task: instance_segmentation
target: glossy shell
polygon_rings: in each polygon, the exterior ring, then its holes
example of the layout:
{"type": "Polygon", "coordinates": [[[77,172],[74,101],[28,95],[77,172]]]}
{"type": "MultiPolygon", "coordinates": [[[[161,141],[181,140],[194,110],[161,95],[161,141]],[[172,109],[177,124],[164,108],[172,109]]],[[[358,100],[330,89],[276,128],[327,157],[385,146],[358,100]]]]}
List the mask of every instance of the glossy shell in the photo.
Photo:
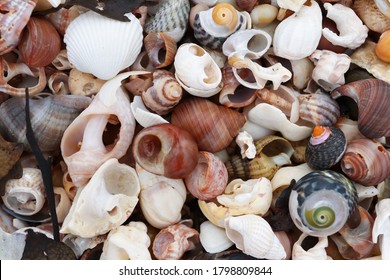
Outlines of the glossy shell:
{"type": "Polygon", "coordinates": [[[289,200],[290,215],[294,223],[301,231],[310,235],[320,237],[332,235],[340,230],[345,224],[352,213],[355,209],[357,202],[357,195],[356,190],[352,182],[344,176],[334,171],[326,170],[328,171],[314,171],[304,176],[294,184],[289,200]]]}
{"type": "Polygon", "coordinates": [[[347,145],[346,139],[342,130],[334,126],[328,127],[317,126],[315,127],[312,135],[306,147],[305,156],[306,161],[310,168],[317,170],[323,170],[328,169],[334,165],[340,160],[344,153],[347,145]]]}

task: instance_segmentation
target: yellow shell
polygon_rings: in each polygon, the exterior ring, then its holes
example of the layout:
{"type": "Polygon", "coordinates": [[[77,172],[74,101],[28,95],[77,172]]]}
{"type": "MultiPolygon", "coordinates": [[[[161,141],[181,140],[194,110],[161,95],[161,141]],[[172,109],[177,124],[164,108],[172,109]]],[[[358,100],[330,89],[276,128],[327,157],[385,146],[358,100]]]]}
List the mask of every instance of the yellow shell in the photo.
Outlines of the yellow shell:
{"type": "Polygon", "coordinates": [[[238,20],[238,15],[236,10],[231,4],[225,3],[221,3],[216,5],[213,9],[212,13],[212,17],[215,23],[220,25],[224,25],[228,27],[230,29],[228,30],[232,30],[236,27],[238,20]]]}
{"type": "Polygon", "coordinates": [[[387,30],[381,35],[376,46],[375,51],[376,54],[378,58],[386,62],[389,62],[390,64],[390,47],[389,49],[390,41],[390,30],[387,30]]]}

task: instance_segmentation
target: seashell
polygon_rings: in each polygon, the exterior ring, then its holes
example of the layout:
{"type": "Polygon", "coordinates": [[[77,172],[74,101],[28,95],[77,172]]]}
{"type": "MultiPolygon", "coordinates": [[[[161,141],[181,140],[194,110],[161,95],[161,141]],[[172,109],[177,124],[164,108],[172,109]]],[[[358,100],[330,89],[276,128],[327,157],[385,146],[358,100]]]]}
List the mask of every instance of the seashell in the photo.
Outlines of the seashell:
{"type": "Polygon", "coordinates": [[[296,123],[300,117],[299,112],[299,102],[298,97],[299,93],[295,91],[291,88],[283,85],[280,85],[278,89],[271,90],[267,88],[260,89],[255,92],[260,102],[269,104],[274,106],[282,111],[288,117],[291,122],[296,123]]]}
{"type": "Polygon", "coordinates": [[[299,102],[299,117],[302,119],[312,123],[315,125],[330,126],[336,123],[340,115],[340,108],[337,102],[331,98],[328,94],[318,93],[313,94],[306,94],[298,96],[299,102]]]}
{"type": "Polygon", "coordinates": [[[196,96],[205,97],[209,97],[218,93],[221,89],[221,85],[222,75],[221,71],[216,63],[208,53],[201,47],[193,43],[183,43],[178,49],[176,54],[174,63],[176,79],[183,88],[189,93],[196,96]],[[189,72],[188,70],[189,64],[195,72],[189,72]]]}
{"type": "Polygon", "coordinates": [[[66,234],[62,240],[63,244],[64,243],[69,247],[70,247],[76,256],[76,258],[79,258],[85,253],[92,249],[95,249],[100,248],[100,250],[99,254],[101,254],[102,244],[106,239],[108,235],[103,235],[90,238],[84,238],[70,234],[66,234]]]}
{"type": "MultiPolygon", "coordinates": [[[[319,44],[317,48],[319,50],[328,50],[337,53],[344,53],[347,49],[347,48],[340,46],[334,45],[323,36],[322,35],[319,44]]],[[[322,22],[323,29],[327,28],[331,31],[335,33],[338,33],[338,30],[335,22],[325,17],[322,22]]]]}
{"type": "Polygon", "coordinates": [[[17,143],[9,142],[4,139],[0,133],[0,162],[2,162],[1,166],[0,167],[0,180],[4,178],[12,169],[18,161],[20,158],[23,152],[23,146],[21,143],[17,143]]]}
{"type": "Polygon", "coordinates": [[[137,123],[144,127],[147,127],[155,125],[164,123],[168,123],[168,121],[156,114],[149,111],[145,106],[140,96],[134,96],[133,101],[130,105],[131,110],[134,116],[137,123]]]}
{"type": "Polygon", "coordinates": [[[126,16],[132,21],[128,22],[123,22],[107,18],[91,11],[89,11],[81,15],[71,22],[66,30],[64,37],[69,60],[74,67],[83,72],[92,74],[102,80],[108,80],[114,78],[120,71],[133,64],[141,50],[143,40],[141,24],[137,18],[129,12],[126,16]]]}
{"type": "Polygon", "coordinates": [[[168,66],[172,64],[174,60],[176,53],[177,49],[176,42],[173,38],[163,32],[155,33],[152,32],[145,36],[144,41],[144,46],[148,55],[150,63],[156,68],[163,68],[168,66]]]}
{"type": "Polygon", "coordinates": [[[327,260],[332,259],[332,258],[328,256],[326,251],[325,248],[328,247],[328,240],[327,236],[322,237],[318,237],[318,242],[312,247],[308,249],[307,250],[303,249],[302,244],[303,242],[309,235],[305,233],[302,233],[299,238],[294,244],[292,250],[292,260],[327,260]]]}
{"type": "Polygon", "coordinates": [[[340,162],[342,171],[352,180],[365,186],[376,185],[386,179],[390,174],[390,155],[380,142],[372,139],[357,139],[349,142],[346,149],[345,153],[340,162]]]}
{"type": "Polygon", "coordinates": [[[18,232],[14,232],[10,233],[4,230],[0,227],[0,237],[2,241],[2,245],[0,249],[0,256],[1,260],[21,260],[24,251],[25,245],[25,240],[26,238],[24,234],[18,232]]]}
{"type": "Polygon", "coordinates": [[[276,28],[273,40],[273,48],[275,55],[288,59],[294,60],[301,59],[308,56],[315,51],[319,43],[321,37],[322,23],[322,16],[320,7],[314,0],[310,1],[310,6],[302,6],[294,15],[283,20],[276,28]]]}
{"type": "Polygon", "coordinates": [[[387,0],[374,0],[377,7],[381,12],[389,18],[390,18],[390,2],[387,0]]]}
{"type": "Polygon", "coordinates": [[[71,202],[64,188],[60,187],[54,187],[53,191],[54,191],[56,202],[56,211],[58,222],[61,223],[63,222],[71,207],[71,202]]]}
{"type": "Polygon", "coordinates": [[[136,171],[131,167],[127,165],[119,163],[117,159],[111,158],[104,162],[96,171],[86,186],[79,188],[70,210],[64,221],[60,231],[62,233],[69,233],[86,238],[91,238],[108,232],[113,229],[117,228],[128,219],[138,202],[138,197],[140,190],[140,183],[136,171]]]}
{"type": "Polygon", "coordinates": [[[183,256],[185,252],[194,249],[196,244],[199,243],[199,233],[194,229],[187,226],[183,224],[175,224],[163,229],[157,234],[153,242],[152,248],[153,254],[157,259],[162,260],[178,260],[183,256]]]}
{"type": "Polygon", "coordinates": [[[12,96],[25,96],[25,88],[28,87],[29,91],[31,97],[36,95],[40,93],[44,90],[47,81],[44,67],[33,68],[29,68],[25,63],[19,62],[8,61],[3,57],[0,56],[0,92],[5,93],[12,96]],[[22,78],[22,82],[16,85],[7,83],[17,76],[22,78]],[[37,80],[35,85],[31,85],[30,77],[33,80],[37,80]]]}
{"type": "Polygon", "coordinates": [[[287,140],[294,141],[299,141],[309,137],[312,131],[311,127],[295,124],[288,120],[285,114],[279,109],[269,104],[264,103],[260,103],[253,108],[248,113],[247,117],[249,121],[255,124],[260,127],[275,131],[279,131],[287,140]]]}
{"type": "Polygon", "coordinates": [[[238,133],[245,122],[245,118],[241,113],[223,106],[217,105],[206,99],[192,97],[181,102],[174,109],[172,113],[171,120],[172,123],[188,131],[194,138],[198,145],[199,150],[207,151],[212,153],[220,151],[226,148],[231,143],[238,133]]]}
{"type": "Polygon", "coordinates": [[[389,220],[390,198],[384,199],[378,202],[375,207],[376,216],[373,227],[372,234],[372,241],[375,243],[379,243],[379,245],[381,252],[382,259],[386,260],[390,259],[389,248],[389,225],[390,218],[389,220]]]}
{"type": "Polygon", "coordinates": [[[303,7],[306,1],[304,0],[276,0],[277,4],[280,8],[297,12],[303,7]]]}
{"type": "MultiPolygon", "coordinates": [[[[254,89],[246,88],[245,86],[241,85],[239,81],[235,78],[232,67],[227,63],[222,67],[222,80],[223,86],[219,94],[219,103],[227,107],[238,108],[244,107],[252,103],[256,98],[255,91],[254,89]]],[[[243,76],[243,70],[240,74],[243,76]]],[[[249,71],[247,75],[250,75],[249,71]]]]}
{"type": "Polygon", "coordinates": [[[128,96],[121,87],[121,81],[131,75],[145,74],[145,72],[139,71],[121,73],[113,79],[105,83],[90,105],[69,125],[64,134],[61,143],[61,152],[73,182],[77,187],[85,185],[95,172],[107,159],[114,158],[120,158],[125,154],[129,147],[133,137],[136,123],[130,107],[128,96]],[[104,143],[102,138],[105,129],[110,122],[114,124],[120,123],[120,127],[117,139],[111,143],[104,143]]]}
{"type": "Polygon", "coordinates": [[[294,86],[298,89],[302,89],[306,88],[311,78],[312,72],[314,68],[314,65],[310,60],[308,57],[302,59],[296,60],[290,60],[291,65],[292,69],[292,81],[294,86]]]}
{"type": "Polygon", "coordinates": [[[236,78],[240,83],[246,87],[254,89],[259,89],[263,88],[268,81],[272,81],[274,90],[276,89],[283,83],[287,81],[292,77],[292,73],[280,63],[277,63],[269,67],[263,67],[259,64],[247,58],[241,59],[236,57],[232,57],[228,62],[233,68],[233,72],[236,78]],[[251,72],[252,75],[247,80],[245,77],[241,77],[240,72],[244,69],[251,72]],[[254,77],[255,81],[252,81],[254,77]]]}
{"type": "Polygon", "coordinates": [[[226,168],[224,164],[218,157],[213,154],[209,152],[203,151],[199,151],[199,159],[197,164],[194,170],[192,170],[190,174],[185,177],[184,180],[187,190],[195,197],[202,200],[210,200],[214,198],[223,193],[225,189],[228,182],[228,173],[226,168]]]}
{"type": "Polygon", "coordinates": [[[35,6],[36,6],[37,0],[31,0],[27,1],[23,0],[15,0],[11,1],[3,1],[0,5],[0,9],[2,12],[0,18],[0,56],[11,51],[16,47],[19,41],[20,35],[30,18],[32,12],[35,6]]]}
{"type": "Polygon", "coordinates": [[[51,63],[57,70],[61,71],[73,69],[68,59],[67,53],[66,49],[62,49],[52,61],[51,63]]]}
{"type": "Polygon", "coordinates": [[[70,93],[68,82],[69,77],[66,73],[62,72],[55,72],[49,77],[48,81],[48,85],[53,94],[58,95],[65,95],[70,93]]]}
{"type": "Polygon", "coordinates": [[[245,16],[235,9],[235,7],[228,3],[219,3],[211,8],[204,11],[200,11],[195,15],[193,24],[194,36],[197,41],[203,46],[213,49],[217,49],[221,48],[225,40],[237,31],[245,27],[246,21],[245,16]]]}
{"type": "Polygon", "coordinates": [[[63,186],[69,198],[69,199],[73,201],[75,196],[76,196],[77,190],[77,188],[72,181],[69,175],[68,171],[66,171],[63,176],[63,186]]]}
{"type": "Polygon", "coordinates": [[[341,96],[345,96],[353,99],[357,104],[359,113],[358,114],[358,128],[362,134],[369,138],[379,138],[383,136],[390,136],[390,123],[382,116],[387,116],[389,113],[390,103],[389,105],[390,100],[388,97],[390,93],[390,85],[379,79],[368,79],[364,80],[359,80],[339,87],[333,90],[331,94],[332,98],[337,98],[341,96]],[[375,100],[375,102],[369,102],[369,100],[375,100]]]}
{"type": "Polygon", "coordinates": [[[85,73],[82,72],[74,68],[69,72],[68,84],[70,92],[73,95],[90,96],[97,94],[99,92],[103,85],[106,81],[97,78],[91,74],[85,73]]]}
{"type": "Polygon", "coordinates": [[[361,259],[370,255],[373,249],[374,245],[372,241],[372,235],[374,220],[368,212],[368,211],[361,207],[362,206],[357,206],[358,212],[360,216],[361,221],[358,226],[352,228],[347,225],[349,224],[344,225],[342,229],[341,228],[338,235],[334,235],[330,237],[336,245],[340,253],[344,259],[361,259]]]}
{"type": "Polygon", "coordinates": [[[389,30],[381,34],[381,35],[375,48],[375,53],[382,61],[390,63],[390,53],[388,49],[388,45],[390,44],[390,32],[389,30]]]}
{"type": "Polygon", "coordinates": [[[359,203],[368,198],[371,198],[378,195],[379,194],[379,190],[376,187],[372,186],[365,186],[355,183],[355,187],[357,191],[358,197],[358,201],[359,203]]]}
{"type": "Polygon", "coordinates": [[[351,8],[345,6],[341,4],[335,4],[325,3],[324,7],[327,12],[327,17],[335,22],[339,31],[339,35],[332,31],[328,28],[324,28],[322,31],[323,36],[330,42],[335,45],[337,45],[351,49],[355,49],[362,45],[365,41],[368,35],[369,30],[351,8]]]}
{"type": "Polygon", "coordinates": [[[171,179],[166,177],[153,174],[147,171],[137,164],[136,165],[136,170],[141,184],[140,203],[142,212],[145,218],[153,227],[161,229],[179,222],[181,218],[181,210],[186,199],[186,188],[182,179],[171,179]]]}
{"type": "Polygon", "coordinates": [[[272,22],[276,19],[278,12],[278,8],[270,4],[259,4],[254,7],[250,13],[251,19],[252,19],[252,23],[254,28],[262,28],[269,25],[272,22]]]}
{"type": "Polygon", "coordinates": [[[199,236],[200,242],[203,248],[209,253],[218,253],[223,251],[231,247],[234,243],[228,238],[224,229],[219,227],[218,227],[209,221],[204,221],[200,226],[200,232],[199,236]]]}
{"type": "Polygon", "coordinates": [[[34,10],[37,11],[43,11],[51,8],[55,8],[59,6],[60,4],[64,4],[65,2],[65,0],[38,0],[37,3],[37,4],[34,10]]]}
{"type": "MultiPolygon", "coordinates": [[[[52,95],[42,99],[36,100],[30,100],[30,113],[32,129],[35,133],[37,142],[40,148],[43,152],[50,151],[54,151],[58,149],[65,130],[78,115],[90,104],[91,100],[86,97],[82,97],[58,95],[52,95]]],[[[0,105],[0,130],[10,139],[15,142],[22,143],[25,151],[30,151],[30,146],[25,133],[26,129],[25,116],[25,99],[21,97],[14,97],[9,99],[0,105]]]]}
{"type": "Polygon", "coordinates": [[[245,253],[256,258],[267,259],[273,259],[278,260],[286,257],[286,253],[282,245],[270,226],[262,217],[250,214],[237,217],[229,217],[225,219],[225,223],[226,233],[229,239],[233,241],[237,247],[245,253]]]}
{"type": "Polygon", "coordinates": [[[48,20],[41,18],[31,17],[22,33],[21,37],[19,41],[18,48],[21,56],[27,65],[31,67],[41,67],[49,65],[53,59],[57,56],[61,49],[61,39],[58,33],[52,24],[48,20]]]}
{"type": "Polygon", "coordinates": [[[71,22],[83,12],[83,8],[82,7],[77,5],[74,5],[68,8],[62,8],[55,12],[50,13],[46,15],[46,17],[52,24],[55,27],[59,34],[64,35],[67,28],[71,22]]]}
{"type": "MultiPolygon", "coordinates": [[[[144,62],[140,62],[141,64],[136,64],[140,61],[136,62],[129,68],[132,69],[139,69],[139,71],[150,71],[145,74],[146,75],[141,75],[130,78],[128,82],[124,82],[123,86],[125,87],[127,91],[128,91],[135,96],[141,96],[143,92],[153,85],[153,82],[152,73],[155,69],[150,65],[141,65],[144,62]],[[149,69],[150,67],[150,70],[146,70],[144,69],[149,69]]],[[[142,52],[138,58],[137,57],[137,61],[139,59],[143,60],[144,58],[148,60],[146,53],[147,52],[142,52]]]]}
{"type": "Polygon", "coordinates": [[[41,172],[39,169],[33,168],[23,168],[23,176],[19,179],[11,179],[6,182],[5,187],[5,193],[1,197],[3,201],[5,206],[14,212],[21,215],[27,216],[31,216],[37,213],[42,209],[46,199],[45,191],[41,172]]]}
{"type": "Polygon", "coordinates": [[[342,130],[334,126],[327,127],[325,126],[316,126],[313,131],[312,135],[309,142],[306,147],[305,157],[306,161],[310,168],[317,170],[324,170],[329,169],[333,166],[340,161],[346,151],[347,143],[346,139],[342,130]]]}
{"type": "MultiPolygon", "coordinates": [[[[195,22],[195,18],[199,12],[209,10],[210,7],[212,7],[208,5],[203,3],[199,3],[191,7],[189,17],[189,23],[191,28],[193,29],[195,28],[194,24],[195,22]]],[[[214,6],[213,4],[212,6],[214,6]]]]}
{"type": "Polygon", "coordinates": [[[157,13],[146,21],[144,29],[146,33],[157,32],[163,32],[174,38],[177,43],[183,36],[185,32],[188,20],[190,8],[189,0],[174,0],[172,1],[161,1],[157,9],[157,13]]]}
{"type": "Polygon", "coordinates": [[[235,0],[237,7],[242,10],[249,12],[251,12],[257,3],[257,0],[235,0]]]}
{"type": "Polygon", "coordinates": [[[244,158],[253,159],[256,155],[256,148],[254,144],[254,141],[252,137],[248,132],[244,131],[241,132],[240,131],[236,138],[236,143],[240,148],[241,153],[241,157],[244,158]]]}
{"type": "Polygon", "coordinates": [[[331,235],[339,231],[345,224],[356,208],[357,200],[357,195],[356,190],[352,182],[343,175],[330,170],[324,171],[313,171],[304,176],[293,185],[289,200],[289,207],[291,218],[298,229],[311,236],[322,237],[331,235]]]}
{"type": "Polygon", "coordinates": [[[126,225],[122,226],[115,229],[111,230],[106,239],[103,246],[103,251],[100,257],[101,260],[151,260],[151,256],[148,247],[150,246],[151,242],[150,238],[147,234],[147,229],[146,225],[142,222],[135,222],[133,221],[126,225]]]}
{"type": "Polygon", "coordinates": [[[315,82],[327,91],[331,91],[341,85],[345,84],[345,80],[344,75],[348,70],[350,66],[351,59],[348,55],[344,54],[337,54],[333,52],[325,50],[316,50],[311,54],[310,59],[314,62],[315,66],[312,73],[312,77],[315,82]]]}
{"type": "Polygon", "coordinates": [[[263,56],[267,52],[271,45],[272,37],[266,32],[261,30],[253,29],[249,29],[245,30],[240,30],[229,36],[222,46],[222,50],[225,56],[227,56],[230,60],[233,56],[241,59],[246,58],[253,59],[257,59],[263,56]]]}
{"type": "Polygon", "coordinates": [[[215,5],[218,1],[219,0],[193,0],[191,1],[197,4],[204,4],[210,7],[215,5]]]}
{"type": "Polygon", "coordinates": [[[278,189],[280,188],[284,189],[289,186],[292,180],[298,181],[300,178],[313,171],[307,164],[308,163],[304,163],[299,165],[293,166],[285,166],[280,168],[275,174],[271,180],[271,184],[274,192],[278,189]]]}
{"type": "Polygon", "coordinates": [[[290,159],[294,151],[290,143],[285,138],[273,135],[269,135],[254,142],[256,149],[255,159],[249,160],[238,155],[233,155],[225,164],[227,168],[230,179],[235,178],[240,178],[244,180],[264,177],[271,179],[279,168],[284,165],[291,164],[290,159]]]}
{"type": "Polygon", "coordinates": [[[160,115],[164,115],[170,112],[178,103],[182,97],[182,89],[180,85],[177,81],[172,73],[166,70],[157,70],[153,72],[153,85],[144,92],[142,94],[142,99],[145,105],[150,109],[160,115]]]}
{"type": "Polygon", "coordinates": [[[376,44],[371,41],[367,40],[362,46],[355,50],[351,56],[352,63],[364,69],[372,75],[377,78],[386,82],[390,85],[390,79],[388,74],[390,70],[390,64],[385,62],[378,58],[375,52],[376,44]]]}
{"type": "Polygon", "coordinates": [[[377,4],[370,0],[355,0],[352,7],[355,12],[364,23],[369,29],[375,32],[382,33],[386,31],[386,30],[390,28],[390,19],[386,15],[382,13],[377,4]]]}
{"type": "Polygon", "coordinates": [[[186,177],[193,171],[197,164],[198,160],[198,147],[192,136],[186,130],[182,129],[175,125],[167,123],[168,124],[160,124],[148,127],[143,129],[134,137],[132,150],[134,158],[141,167],[152,173],[170,178],[177,179],[186,177]]]}

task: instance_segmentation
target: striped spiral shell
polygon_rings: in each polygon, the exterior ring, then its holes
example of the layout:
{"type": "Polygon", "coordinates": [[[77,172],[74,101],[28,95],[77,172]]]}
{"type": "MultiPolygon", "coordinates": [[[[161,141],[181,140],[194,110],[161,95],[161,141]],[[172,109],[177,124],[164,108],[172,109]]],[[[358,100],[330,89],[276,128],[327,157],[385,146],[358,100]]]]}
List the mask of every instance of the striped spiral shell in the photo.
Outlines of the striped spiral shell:
{"type": "Polygon", "coordinates": [[[336,122],[340,115],[340,109],[338,103],[334,100],[327,94],[310,94],[306,95],[300,95],[299,98],[300,103],[299,110],[299,115],[301,119],[311,122],[315,125],[330,126],[336,122]]]}

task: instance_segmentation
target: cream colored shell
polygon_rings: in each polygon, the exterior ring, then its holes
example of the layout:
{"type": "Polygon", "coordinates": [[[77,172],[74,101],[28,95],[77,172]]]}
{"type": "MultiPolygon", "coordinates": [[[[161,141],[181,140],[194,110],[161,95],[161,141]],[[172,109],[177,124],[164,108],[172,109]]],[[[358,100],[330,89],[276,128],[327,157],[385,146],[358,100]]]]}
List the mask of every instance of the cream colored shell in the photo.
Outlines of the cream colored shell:
{"type": "Polygon", "coordinates": [[[374,222],[372,234],[372,239],[374,243],[378,243],[381,251],[381,255],[383,260],[390,260],[390,198],[386,198],[388,199],[383,199],[376,204],[375,208],[377,216],[374,222]]]}
{"type": "Polygon", "coordinates": [[[200,242],[204,249],[209,253],[218,253],[223,251],[231,247],[234,243],[228,238],[224,229],[219,227],[215,225],[209,221],[204,221],[200,226],[200,234],[199,236],[200,242]]]}
{"type": "Polygon", "coordinates": [[[302,233],[298,240],[294,243],[292,250],[292,260],[327,260],[332,259],[332,258],[328,256],[325,248],[328,247],[328,238],[326,237],[319,237],[317,242],[314,247],[312,247],[307,250],[303,249],[302,244],[302,243],[307,236],[308,238],[308,234],[304,233],[302,233]]]}

